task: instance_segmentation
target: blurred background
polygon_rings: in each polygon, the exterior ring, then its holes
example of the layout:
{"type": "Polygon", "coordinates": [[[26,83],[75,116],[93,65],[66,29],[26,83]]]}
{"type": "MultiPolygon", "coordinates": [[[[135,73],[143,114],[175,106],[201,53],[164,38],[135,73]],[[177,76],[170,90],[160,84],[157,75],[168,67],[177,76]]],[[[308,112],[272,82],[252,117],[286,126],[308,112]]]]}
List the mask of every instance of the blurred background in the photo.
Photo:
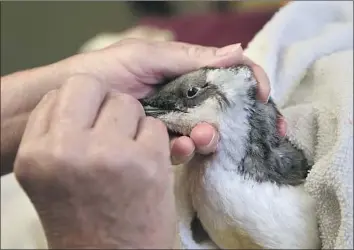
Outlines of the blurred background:
{"type": "MultiPolygon", "coordinates": [[[[161,25],[174,32],[174,39],[189,42],[202,43],[206,45],[221,46],[230,41],[222,38],[228,31],[213,35],[213,30],[217,30],[216,22],[224,28],[230,21],[235,34],[250,31],[254,22],[256,26],[244,39],[248,41],[264,24],[278,8],[286,3],[286,1],[254,1],[149,1],[133,2],[111,1],[104,2],[58,1],[39,1],[35,2],[25,1],[1,1],[1,76],[20,70],[51,63],[75,54],[85,42],[101,33],[118,33],[140,24],[161,25]],[[237,26],[239,22],[233,19],[220,24],[219,19],[226,16],[234,18],[245,13],[269,13],[260,21],[256,22],[256,16],[247,17],[242,25],[237,26]],[[189,34],[180,34],[188,28],[192,30],[189,34]],[[192,29],[199,32],[199,37],[190,33],[195,33],[192,29]],[[212,40],[205,39],[206,32],[212,40]],[[188,17],[187,23],[183,17],[188,17]],[[214,15],[209,19],[208,14],[214,15]]],[[[236,42],[234,37],[230,40],[236,42]]]]}

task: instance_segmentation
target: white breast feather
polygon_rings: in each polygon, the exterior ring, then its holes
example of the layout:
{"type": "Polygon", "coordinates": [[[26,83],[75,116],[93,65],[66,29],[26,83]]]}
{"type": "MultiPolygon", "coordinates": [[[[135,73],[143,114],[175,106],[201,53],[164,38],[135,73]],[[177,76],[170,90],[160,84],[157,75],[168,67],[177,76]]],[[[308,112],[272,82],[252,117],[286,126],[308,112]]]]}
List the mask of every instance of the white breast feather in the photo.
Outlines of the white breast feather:
{"type": "Polygon", "coordinates": [[[235,172],[235,162],[229,160],[227,155],[222,153],[222,148],[227,148],[237,159],[241,159],[246,151],[244,138],[250,128],[247,122],[247,112],[243,108],[241,100],[240,105],[236,104],[231,113],[235,119],[226,119],[220,122],[221,139],[231,135],[241,139],[231,145],[224,144],[226,140],[220,143],[219,152],[214,160],[206,166],[201,187],[192,189],[197,193],[191,194],[193,204],[203,225],[209,233],[218,231],[233,230],[238,227],[243,230],[258,244],[265,248],[300,249],[318,249],[320,245],[314,200],[306,193],[303,186],[278,186],[269,182],[259,183],[235,172]]]}

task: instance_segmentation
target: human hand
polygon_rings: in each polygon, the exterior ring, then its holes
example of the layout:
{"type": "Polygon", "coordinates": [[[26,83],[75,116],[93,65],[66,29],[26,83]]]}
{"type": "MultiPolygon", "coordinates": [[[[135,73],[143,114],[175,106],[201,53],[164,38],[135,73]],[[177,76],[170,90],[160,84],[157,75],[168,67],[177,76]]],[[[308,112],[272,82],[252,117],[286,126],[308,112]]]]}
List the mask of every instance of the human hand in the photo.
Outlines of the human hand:
{"type": "Polygon", "coordinates": [[[119,41],[126,39],[143,39],[155,41],[171,41],[175,40],[173,32],[168,29],[164,29],[152,26],[139,25],[134,27],[129,28],[121,32],[115,33],[102,33],[92,38],[87,41],[80,47],[79,52],[88,52],[98,50],[106,47],[119,41]]]}
{"type": "MultiPolygon", "coordinates": [[[[244,56],[240,44],[231,45],[223,48],[207,47],[176,42],[162,42],[127,39],[101,50],[83,54],[80,54],[74,58],[74,72],[87,73],[92,74],[103,82],[107,82],[115,89],[121,92],[127,93],[137,98],[144,97],[153,90],[154,84],[159,83],[165,78],[176,76],[195,70],[205,66],[226,67],[238,64],[244,63],[252,66],[259,83],[259,99],[267,102],[270,91],[270,86],[269,81],[263,69],[244,56]]],[[[196,126],[192,131],[190,137],[184,136],[171,140],[171,150],[172,160],[174,164],[182,163],[191,159],[196,152],[203,154],[208,154],[214,152],[216,148],[219,136],[215,128],[208,124],[204,123],[196,126]]],[[[285,134],[286,128],[284,120],[280,116],[279,123],[279,131],[281,135],[285,134]]]]}
{"type": "Polygon", "coordinates": [[[75,248],[107,248],[112,249],[127,248],[171,248],[175,237],[175,227],[176,219],[168,135],[166,127],[158,120],[145,116],[143,109],[139,102],[129,95],[108,92],[109,88],[95,79],[84,75],[71,77],[59,90],[46,95],[30,115],[18,152],[14,171],[19,182],[36,208],[47,236],[49,247],[54,249],[75,248]]]}

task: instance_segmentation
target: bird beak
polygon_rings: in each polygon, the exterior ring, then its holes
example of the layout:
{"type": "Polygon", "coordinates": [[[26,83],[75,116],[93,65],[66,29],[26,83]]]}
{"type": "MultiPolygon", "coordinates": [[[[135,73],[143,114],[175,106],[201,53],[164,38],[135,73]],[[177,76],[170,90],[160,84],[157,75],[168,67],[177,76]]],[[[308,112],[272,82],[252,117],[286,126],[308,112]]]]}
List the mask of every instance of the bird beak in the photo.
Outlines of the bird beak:
{"type": "Polygon", "coordinates": [[[145,113],[148,116],[157,117],[161,115],[167,114],[170,111],[168,110],[164,110],[156,107],[150,106],[143,106],[145,113]]]}
{"type": "MultiPolygon", "coordinates": [[[[154,106],[149,105],[149,104],[145,99],[141,99],[139,100],[143,107],[145,112],[146,116],[150,116],[158,119],[160,117],[163,115],[176,111],[181,112],[186,112],[181,110],[175,109],[173,110],[169,109],[165,109],[154,106]]],[[[169,128],[170,127],[167,127],[169,135],[172,137],[176,136],[180,136],[182,134],[177,133],[169,128]]]]}
{"type": "Polygon", "coordinates": [[[166,110],[156,107],[152,106],[147,103],[146,103],[145,99],[141,99],[139,100],[142,105],[144,109],[144,111],[147,117],[148,116],[157,117],[161,115],[165,114],[169,112],[170,111],[166,110]]]}

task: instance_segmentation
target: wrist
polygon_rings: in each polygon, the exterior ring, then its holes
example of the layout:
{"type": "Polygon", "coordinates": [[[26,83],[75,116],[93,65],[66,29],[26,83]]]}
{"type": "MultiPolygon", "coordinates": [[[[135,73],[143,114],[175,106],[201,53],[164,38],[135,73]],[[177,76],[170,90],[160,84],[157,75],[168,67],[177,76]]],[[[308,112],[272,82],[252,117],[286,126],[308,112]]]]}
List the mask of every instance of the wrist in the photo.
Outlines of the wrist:
{"type": "Polygon", "coordinates": [[[12,74],[1,78],[1,118],[4,119],[10,118],[26,113],[31,112],[43,97],[46,94],[50,91],[60,87],[64,79],[68,77],[71,73],[71,59],[69,58],[52,64],[18,72],[12,74]]]}
{"type": "Polygon", "coordinates": [[[69,58],[56,63],[23,71],[18,72],[2,77],[1,78],[1,124],[2,128],[1,147],[1,171],[5,173],[12,171],[13,164],[18,146],[20,142],[27,123],[28,118],[30,114],[46,93],[60,87],[64,79],[68,77],[71,73],[71,59],[69,58]]]}
{"type": "Polygon", "coordinates": [[[38,89],[43,93],[43,96],[50,91],[60,88],[63,83],[68,77],[74,73],[73,57],[70,57],[51,64],[39,67],[34,69],[33,76],[34,79],[38,79],[37,84],[38,89]]]}

